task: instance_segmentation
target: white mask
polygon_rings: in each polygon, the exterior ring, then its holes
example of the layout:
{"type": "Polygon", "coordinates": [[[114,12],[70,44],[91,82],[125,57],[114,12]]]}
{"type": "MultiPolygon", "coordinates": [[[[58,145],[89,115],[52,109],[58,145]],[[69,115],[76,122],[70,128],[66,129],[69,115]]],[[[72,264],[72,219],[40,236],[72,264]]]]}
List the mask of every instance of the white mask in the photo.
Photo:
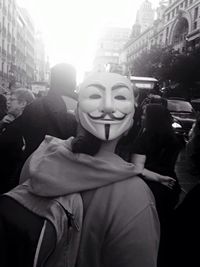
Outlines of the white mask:
{"type": "Polygon", "coordinates": [[[129,80],[125,77],[118,74],[112,73],[95,73],[87,78],[80,87],[79,94],[79,100],[78,113],[81,125],[88,131],[97,137],[102,140],[112,140],[120,136],[125,132],[131,127],[134,113],[134,99],[132,86],[129,80]]]}

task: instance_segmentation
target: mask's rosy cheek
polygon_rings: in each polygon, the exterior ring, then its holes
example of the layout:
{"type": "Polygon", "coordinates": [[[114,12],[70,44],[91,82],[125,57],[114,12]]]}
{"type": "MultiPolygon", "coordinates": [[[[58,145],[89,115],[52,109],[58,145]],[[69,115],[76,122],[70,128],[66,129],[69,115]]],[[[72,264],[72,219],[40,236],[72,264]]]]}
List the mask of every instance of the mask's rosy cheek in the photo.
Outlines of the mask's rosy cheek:
{"type": "Polygon", "coordinates": [[[134,111],[134,106],[132,102],[130,101],[124,101],[122,102],[120,104],[120,102],[115,105],[116,109],[123,113],[128,114],[134,111]]]}
{"type": "Polygon", "coordinates": [[[101,102],[100,100],[96,100],[87,99],[83,100],[80,104],[80,110],[81,108],[82,112],[87,113],[89,113],[95,110],[97,110],[101,109],[101,102]]]}

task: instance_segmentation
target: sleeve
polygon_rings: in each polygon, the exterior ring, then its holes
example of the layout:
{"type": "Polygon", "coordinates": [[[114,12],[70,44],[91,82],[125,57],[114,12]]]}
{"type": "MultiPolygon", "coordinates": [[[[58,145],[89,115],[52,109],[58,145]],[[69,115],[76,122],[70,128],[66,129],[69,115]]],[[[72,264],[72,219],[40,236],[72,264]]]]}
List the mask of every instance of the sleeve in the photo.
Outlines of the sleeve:
{"type": "Polygon", "coordinates": [[[16,147],[21,147],[21,149],[23,145],[21,132],[20,130],[20,126],[19,119],[18,121],[14,121],[8,125],[7,126],[4,131],[0,134],[0,149],[2,150],[6,149],[6,150],[10,147],[12,147],[14,149],[18,148],[16,147]]]}

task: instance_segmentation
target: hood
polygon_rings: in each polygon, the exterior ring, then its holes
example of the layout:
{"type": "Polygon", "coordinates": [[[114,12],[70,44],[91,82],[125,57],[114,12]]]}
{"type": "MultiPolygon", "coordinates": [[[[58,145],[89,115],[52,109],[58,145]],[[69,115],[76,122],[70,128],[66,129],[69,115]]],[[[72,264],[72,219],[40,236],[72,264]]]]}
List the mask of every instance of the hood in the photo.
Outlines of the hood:
{"type": "Polygon", "coordinates": [[[131,178],[139,174],[139,171],[134,164],[128,163],[115,154],[110,152],[104,151],[101,154],[94,157],[86,154],[74,154],[71,150],[71,144],[72,138],[67,140],[63,140],[53,137],[47,136],[43,142],[39,147],[32,155],[24,165],[20,179],[21,181],[29,179],[28,184],[30,192],[40,196],[59,196],[84,191],[101,187],[122,180],[131,178]]]}

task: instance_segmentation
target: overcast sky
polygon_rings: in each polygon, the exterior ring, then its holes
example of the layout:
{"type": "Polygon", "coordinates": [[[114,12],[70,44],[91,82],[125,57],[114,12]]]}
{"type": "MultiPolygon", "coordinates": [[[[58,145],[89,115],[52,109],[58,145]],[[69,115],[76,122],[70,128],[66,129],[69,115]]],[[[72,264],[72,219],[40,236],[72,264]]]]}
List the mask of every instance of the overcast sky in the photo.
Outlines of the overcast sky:
{"type": "MultiPolygon", "coordinates": [[[[43,33],[43,37],[47,52],[48,53],[51,66],[59,62],[68,62],[75,65],[79,73],[89,70],[92,66],[92,62],[94,57],[97,39],[103,26],[114,26],[131,28],[135,20],[136,12],[143,1],[139,0],[76,0],[17,0],[18,4],[28,10],[37,28],[43,33]]],[[[158,5],[159,0],[151,0],[154,8],[158,5]]]]}

